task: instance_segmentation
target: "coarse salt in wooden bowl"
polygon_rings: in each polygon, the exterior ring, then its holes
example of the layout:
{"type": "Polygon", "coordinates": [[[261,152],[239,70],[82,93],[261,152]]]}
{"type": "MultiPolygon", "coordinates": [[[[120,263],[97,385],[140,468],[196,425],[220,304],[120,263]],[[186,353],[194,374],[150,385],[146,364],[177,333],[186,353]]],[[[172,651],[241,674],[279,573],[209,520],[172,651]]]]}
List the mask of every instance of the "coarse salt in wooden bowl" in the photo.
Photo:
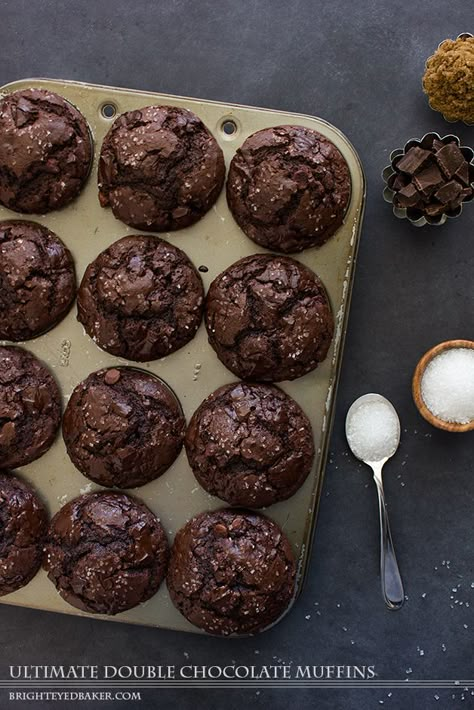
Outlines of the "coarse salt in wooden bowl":
{"type": "Polygon", "coordinates": [[[451,349],[469,349],[474,351],[474,341],[458,339],[456,340],[451,340],[440,343],[432,348],[420,359],[415,370],[412,382],[412,392],[414,401],[420,413],[429,423],[438,428],[447,431],[460,433],[474,430],[474,417],[466,422],[449,421],[438,416],[429,409],[422,396],[422,383],[426,368],[432,361],[437,356],[451,349]]]}

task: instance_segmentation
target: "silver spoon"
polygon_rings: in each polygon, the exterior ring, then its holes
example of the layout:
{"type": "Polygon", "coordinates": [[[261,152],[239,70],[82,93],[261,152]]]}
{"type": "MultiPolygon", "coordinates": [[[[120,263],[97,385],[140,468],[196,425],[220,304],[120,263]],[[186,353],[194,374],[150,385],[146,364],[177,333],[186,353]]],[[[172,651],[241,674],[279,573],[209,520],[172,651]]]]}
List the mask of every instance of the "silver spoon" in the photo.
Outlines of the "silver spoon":
{"type": "Polygon", "coordinates": [[[382,481],[382,469],[387,460],[394,455],[398,447],[400,439],[400,422],[396,411],[392,404],[387,399],[380,395],[371,393],[362,396],[355,400],[349,409],[346,418],[346,436],[352,452],[357,458],[371,467],[378,494],[380,526],[380,562],[382,591],[385,602],[389,609],[398,609],[404,604],[404,591],[395,553],[391,534],[382,481]],[[355,420],[355,416],[361,405],[369,405],[378,403],[388,406],[396,434],[391,441],[380,442],[383,450],[378,451],[376,460],[369,460],[357,444],[351,426],[355,420]]]}

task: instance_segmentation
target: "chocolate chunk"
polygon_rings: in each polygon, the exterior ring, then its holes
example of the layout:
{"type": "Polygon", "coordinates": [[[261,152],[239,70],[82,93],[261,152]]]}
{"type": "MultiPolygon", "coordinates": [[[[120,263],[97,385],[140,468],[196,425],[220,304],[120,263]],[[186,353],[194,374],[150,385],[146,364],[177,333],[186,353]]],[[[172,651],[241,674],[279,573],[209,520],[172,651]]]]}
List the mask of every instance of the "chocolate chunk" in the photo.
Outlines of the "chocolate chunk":
{"type": "Polygon", "coordinates": [[[413,181],[418,190],[426,197],[427,197],[438,187],[444,182],[441,172],[435,164],[431,164],[413,177],[413,181]]]}
{"type": "Polygon", "coordinates": [[[410,180],[409,176],[402,173],[393,173],[390,177],[387,184],[389,188],[395,191],[401,190],[404,187],[409,184],[410,180]]]}
{"type": "Polygon", "coordinates": [[[114,368],[106,371],[104,377],[104,381],[109,385],[113,385],[117,383],[120,379],[121,375],[120,370],[114,369],[114,368]]]}
{"type": "Polygon", "coordinates": [[[418,205],[421,199],[420,195],[418,191],[414,185],[411,183],[400,189],[397,193],[397,203],[402,207],[412,207],[418,205]]]}
{"type": "Polygon", "coordinates": [[[460,181],[463,185],[468,186],[470,185],[469,172],[469,165],[466,160],[459,166],[459,167],[454,174],[454,177],[460,181]]]}
{"type": "Polygon", "coordinates": [[[444,175],[450,180],[456,172],[462,165],[466,161],[461,151],[457,145],[453,142],[445,145],[435,153],[435,158],[444,175]]]}
{"type": "Polygon", "coordinates": [[[418,146],[415,146],[410,148],[397,164],[397,169],[409,175],[413,175],[419,171],[427,162],[431,157],[431,151],[425,150],[418,146]]]}
{"type": "Polygon", "coordinates": [[[460,184],[454,180],[450,180],[452,181],[446,183],[439,188],[434,195],[437,200],[446,205],[446,204],[450,203],[458,197],[462,191],[462,188],[460,184]]]}
{"type": "Polygon", "coordinates": [[[424,206],[424,211],[428,216],[433,217],[441,215],[446,210],[446,206],[443,204],[434,202],[424,206]]]}

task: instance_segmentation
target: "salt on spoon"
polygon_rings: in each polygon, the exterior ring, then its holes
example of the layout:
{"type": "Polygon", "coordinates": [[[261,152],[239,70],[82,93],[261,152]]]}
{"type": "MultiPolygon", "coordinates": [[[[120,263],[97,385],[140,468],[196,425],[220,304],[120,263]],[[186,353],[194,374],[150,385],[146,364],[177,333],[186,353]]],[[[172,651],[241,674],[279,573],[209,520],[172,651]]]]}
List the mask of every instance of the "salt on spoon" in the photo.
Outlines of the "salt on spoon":
{"type": "Polygon", "coordinates": [[[385,501],[382,478],[382,469],[384,464],[397,450],[400,438],[400,422],[396,411],[392,404],[383,396],[371,393],[358,398],[349,408],[346,418],[346,437],[353,454],[372,468],[378,494],[380,527],[380,561],[382,592],[387,607],[391,609],[399,609],[404,603],[404,590],[395,554],[385,501]]]}

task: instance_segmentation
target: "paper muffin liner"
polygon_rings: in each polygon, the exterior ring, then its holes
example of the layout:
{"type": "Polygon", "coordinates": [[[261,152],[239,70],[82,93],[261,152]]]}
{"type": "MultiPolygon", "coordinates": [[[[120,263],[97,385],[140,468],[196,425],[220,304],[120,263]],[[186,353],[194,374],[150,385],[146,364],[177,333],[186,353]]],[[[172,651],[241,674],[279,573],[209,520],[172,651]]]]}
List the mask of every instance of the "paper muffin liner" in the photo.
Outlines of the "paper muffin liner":
{"type": "Polygon", "coordinates": [[[398,218],[402,219],[407,218],[414,226],[421,227],[427,224],[437,226],[444,224],[449,219],[454,219],[460,216],[464,205],[474,200],[474,150],[468,146],[462,146],[459,137],[452,134],[441,137],[437,132],[429,132],[420,139],[410,139],[405,145],[403,149],[397,149],[391,152],[390,157],[390,165],[386,166],[382,172],[382,177],[385,184],[383,195],[385,201],[392,204],[393,208],[393,214],[398,218]],[[470,197],[465,199],[455,210],[447,211],[440,215],[435,217],[420,215],[420,211],[410,208],[402,208],[395,205],[394,200],[395,192],[389,187],[388,183],[391,177],[397,172],[395,168],[398,161],[410,148],[417,146],[424,148],[431,147],[434,138],[445,143],[455,142],[460,149],[467,161],[470,167],[470,184],[473,189],[473,193],[470,197]]]}
{"type": "MultiPolygon", "coordinates": [[[[425,63],[425,68],[422,79],[422,88],[423,92],[427,98],[428,104],[431,110],[438,114],[442,113],[441,114],[444,120],[449,123],[463,123],[468,126],[473,126],[474,123],[465,121],[449,119],[441,112],[433,107],[424,89],[423,83],[423,79],[427,69],[428,63],[431,58],[435,54],[429,56],[425,63]]],[[[462,33],[457,36],[456,39],[463,39],[474,36],[473,34],[466,32],[467,33],[462,33]]],[[[436,51],[440,49],[443,44],[451,38],[448,38],[440,42],[436,51]]]]}

